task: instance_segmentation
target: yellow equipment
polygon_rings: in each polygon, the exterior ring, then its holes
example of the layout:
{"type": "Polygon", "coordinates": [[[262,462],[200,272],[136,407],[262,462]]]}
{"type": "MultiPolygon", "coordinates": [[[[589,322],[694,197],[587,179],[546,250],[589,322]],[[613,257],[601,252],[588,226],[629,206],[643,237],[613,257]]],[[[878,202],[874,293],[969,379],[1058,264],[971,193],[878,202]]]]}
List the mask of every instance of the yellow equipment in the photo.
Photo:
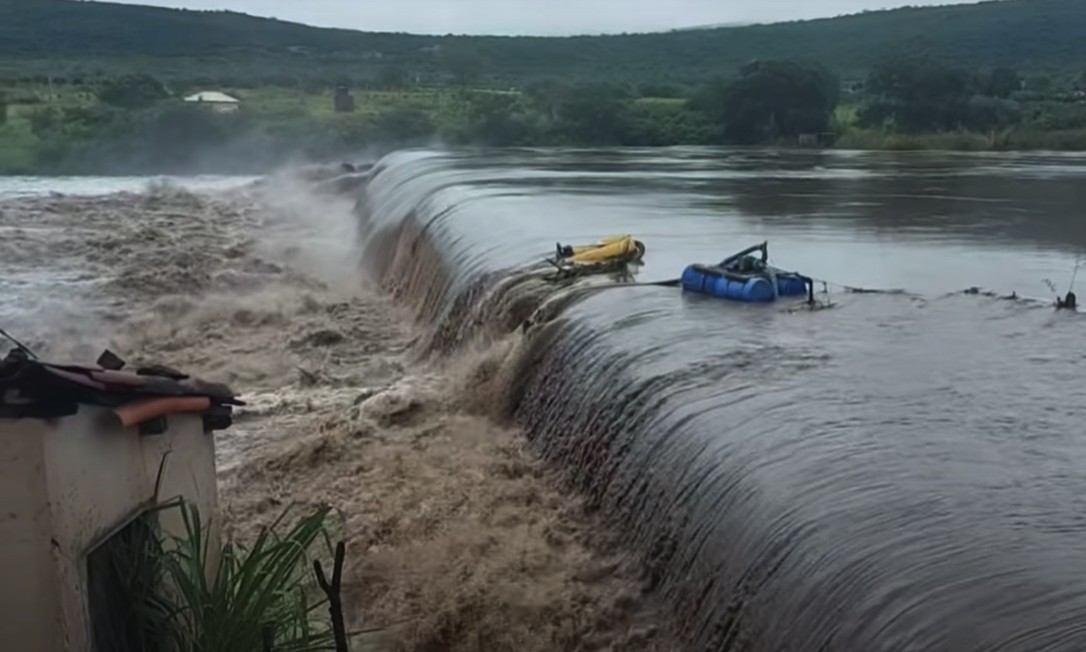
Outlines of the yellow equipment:
{"type": "Polygon", "coordinates": [[[572,265],[592,265],[608,262],[639,262],[645,253],[645,245],[630,235],[622,235],[603,239],[597,243],[588,245],[570,246],[557,245],[557,252],[556,261],[572,265]]]}

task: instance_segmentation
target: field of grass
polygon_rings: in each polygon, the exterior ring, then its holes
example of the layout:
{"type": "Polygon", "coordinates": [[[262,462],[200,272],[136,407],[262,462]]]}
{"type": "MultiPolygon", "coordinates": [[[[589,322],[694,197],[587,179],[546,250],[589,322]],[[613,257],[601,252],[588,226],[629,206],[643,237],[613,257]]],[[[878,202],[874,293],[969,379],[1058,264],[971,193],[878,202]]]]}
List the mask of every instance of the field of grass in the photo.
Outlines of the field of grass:
{"type": "Polygon", "coordinates": [[[1086,151],[1086,130],[1041,131],[1026,129],[1019,129],[987,134],[963,131],[956,131],[926,134],[903,134],[883,132],[877,130],[852,129],[838,138],[837,147],[842,149],[916,151],[1062,151],[1073,152],[1086,151]]]}
{"type": "MultiPolygon", "coordinates": [[[[380,117],[422,114],[439,126],[463,121],[473,103],[483,95],[517,95],[515,91],[443,88],[418,88],[395,91],[369,90],[352,90],[356,111],[346,114],[334,113],[334,91],[308,92],[295,88],[269,86],[250,90],[211,86],[205,89],[192,89],[174,93],[175,99],[202,90],[218,90],[238,98],[242,103],[241,112],[249,124],[259,125],[271,133],[304,139],[305,134],[326,129],[345,138],[364,132],[380,117]]],[[[0,123],[0,175],[34,169],[35,153],[41,144],[30,128],[30,116],[40,111],[94,106],[98,102],[92,90],[86,88],[56,87],[24,84],[0,89],[0,98],[7,98],[7,120],[0,123]]]]}
{"type": "MultiPolygon", "coordinates": [[[[452,142],[477,142],[471,131],[485,114],[496,107],[482,100],[487,95],[518,95],[517,91],[446,88],[416,88],[401,90],[352,90],[356,111],[348,114],[336,114],[332,90],[307,92],[296,87],[271,86],[249,89],[212,86],[175,93],[175,98],[200,90],[221,90],[242,100],[242,120],[233,124],[257,138],[283,143],[314,156],[358,146],[387,137],[409,141],[436,132],[452,142]]],[[[99,101],[89,87],[53,86],[42,83],[0,88],[0,96],[6,103],[5,119],[0,121],[0,174],[27,173],[48,168],[42,157],[95,130],[104,140],[122,138],[127,127],[115,128],[110,136],[98,124],[63,110],[94,107],[99,101]],[[60,126],[36,119],[39,111],[60,110],[60,126]]],[[[997,135],[957,131],[914,135],[858,127],[858,105],[848,104],[836,108],[830,123],[839,148],[860,149],[972,151],[1014,149],[1086,150],[1086,131],[1072,121],[1047,126],[1029,123],[997,135]]],[[[693,113],[685,110],[683,98],[646,97],[635,100],[637,125],[654,130],[655,136],[643,139],[646,145],[706,142],[702,134],[688,124],[693,113]]],[[[536,124],[544,113],[534,106],[536,124]]],[[[509,113],[523,113],[525,107],[518,107],[509,113]]],[[[148,146],[161,151],[162,144],[148,146]]]]}
{"type": "Polygon", "coordinates": [[[688,101],[684,98],[648,97],[642,97],[637,100],[637,103],[645,105],[653,105],[675,107],[681,106],[688,101]]]}
{"type": "MultiPolygon", "coordinates": [[[[241,100],[243,113],[261,123],[272,125],[288,125],[292,123],[361,123],[374,116],[396,110],[413,110],[430,115],[441,115],[455,111],[466,103],[461,96],[451,91],[415,91],[397,92],[371,91],[355,92],[356,112],[348,115],[334,114],[333,93],[307,93],[294,89],[270,87],[250,90],[221,89],[241,100]]],[[[0,174],[28,173],[36,168],[36,159],[41,143],[31,128],[31,116],[40,111],[94,106],[98,101],[92,92],[64,87],[51,89],[43,85],[37,86],[23,85],[0,90],[0,98],[6,98],[1,110],[5,111],[4,119],[0,119],[0,174]]]]}
{"type": "MultiPolygon", "coordinates": [[[[270,87],[266,88],[228,92],[241,100],[244,111],[267,116],[292,116],[329,117],[334,114],[333,96],[332,92],[315,94],[299,92],[295,89],[270,87]]],[[[448,94],[433,92],[362,91],[353,93],[357,115],[375,115],[393,108],[409,108],[430,112],[439,110],[449,101],[448,94]]]]}
{"type": "MultiPolygon", "coordinates": [[[[513,91],[442,89],[423,89],[396,90],[357,90],[352,92],[356,107],[355,114],[363,116],[373,116],[393,110],[414,110],[432,115],[453,112],[468,104],[469,96],[490,95],[516,95],[513,91]]],[[[226,92],[242,100],[243,110],[265,116],[293,116],[328,117],[334,115],[333,92],[307,93],[292,88],[267,87],[226,92]]]]}
{"type": "Polygon", "coordinates": [[[67,87],[50,87],[46,85],[21,85],[16,87],[0,88],[0,97],[7,101],[0,108],[6,112],[4,120],[0,120],[0,174],[28,173],[35,168],[36,154],[39,143],[31,128],[30,116],[36,111],[47,108],[59,109],[92,105],[97,101],[92,93],[86,90],[67,87]]]}
{"type": "Polygon", "coordinates": [[[0,125],[0,174],[15,174],[28,172],[34,168],[37,139],[31,131],[29,122],[22,113],[23,106],[8,106],[6,110],[6,118],[0,125]]]}
{"type": "Polygon", "coordinates": [[[986,151],[1000,148],[997,140],[983,134],[968,132],[950,132],[914,135],[882,132],[877,130],[851,129],[838,138],[837,147],[844,149],[909,151],[914,150],[977,151],[986,151]]]}
{"type": "MultiPolygon", "coordinates": [[[[463,103],[465,94],[476,95],[482,94],[509,95],[517,92],[478,89],[464,90],[448,88],[422,88],[398,90],[352,90],[356,105],[356,112],[363,114],[375,114],[390,109],[406,108],[427,111],[437,111],[452,105],[463,103]]],[[[329,115],[333,113],[333,92],[307,92],[294,88],[268,86],[254,89],[232,89],[228,87],[210,87],[202,90],[217,90],[239,98],[246,109],[268,114],[303,113],[313,116],[329,115]]],[[[63,107],[95,104],[96,100],[93,90],[65,86],[50,88],[44,85],[20,85],[14,87],[0,88],[0,97],[6,97],[9,106],[18,112],[27,112],[43,106],[63,107]]],[[[191,94],[183,91],[180,96],[191,94]]]]}

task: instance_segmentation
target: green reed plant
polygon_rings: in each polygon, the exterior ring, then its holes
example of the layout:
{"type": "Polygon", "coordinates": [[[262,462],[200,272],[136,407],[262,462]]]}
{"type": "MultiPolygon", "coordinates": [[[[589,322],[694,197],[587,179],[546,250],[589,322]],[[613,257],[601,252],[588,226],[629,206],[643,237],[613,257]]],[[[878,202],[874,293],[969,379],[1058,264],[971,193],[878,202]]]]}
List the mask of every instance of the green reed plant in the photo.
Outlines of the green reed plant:
{"type": "Polygon", "coordinates": [[[128,606],[120,617],[95,618],[95,647],[112,652],[312,652],[337,650],[328,610],[328,596],[322,595],[312,570],[315,545],[321,540],[331,548],[326,521],[329,511],[326,507],[304,518],[282,534],[286,510],[272,526],[264,529],[250,545],[228,542],[213,548],[210,532],[196,507],[179,500],[161,504],[141,517],[111,542],[108,553],[88,561],[88,572],[96,574],[99,597],[114,605],[128,606]],[[178,510],[185,530],[182,536],[163,536],[157,519],[169,510],[178,510]]]}
{"type": "MultiPolygon", "coordinates": [[[[313,547],[321,539],[327,541],[325,522],[329,511],[326,507],[302,519],[283,535],[278,534],[287,511],[269,528],[263,529],[251,546],[227,542],[217,551],[211,549],[208,533],[196,506],[179,504],[186,534],[164,542],[160,559],[165,594],[174,607],[163,627],[171,649],[177,652],[312,652],[336,649],[326,610],[327,598],[316,600],[315,579],[311,572],[310,561],[313,547]]],[[[159,607],[153,607],[157,618],[163,612],[159,607]]]]}
{"type": "Polygon", "coordinates": [[[90,589],[91,617],[95,649],[113,652],[164,652],[162,624],[169,622],[175,608],[162,594],[161,589],[163,579],[162,544],[153,514],[143,514],[118,532],[87,558],[88,585],[90,589]]]}

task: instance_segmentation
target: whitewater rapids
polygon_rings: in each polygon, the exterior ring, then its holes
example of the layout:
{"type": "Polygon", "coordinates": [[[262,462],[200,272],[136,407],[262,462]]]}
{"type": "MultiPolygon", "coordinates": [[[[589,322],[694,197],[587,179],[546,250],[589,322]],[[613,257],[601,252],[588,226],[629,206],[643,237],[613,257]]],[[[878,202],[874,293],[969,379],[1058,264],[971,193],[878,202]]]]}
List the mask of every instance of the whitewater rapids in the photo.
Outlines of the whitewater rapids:
{"type": "Polygon", "coordinates": [[[46,359],[92,362],[107,347],[131,363],[156,362],[232,386],[249,405],[238,410],[235,426],[217,436],[221,499],[229,535],[244,539],[291,507],[299,514],[316,505],[332,505],[339,515],[335,532],[348,543],[345,597],[351,627],[382,630],[365,640],[374,649],[526,651],[598,649],[666,650],[650,603],[642,597],[639,569],[623,557],[599,552],[610,547],[607,535],[529,451],[520,433],[463,412],[456,391],[463,383],[449,373],[475,367],[469,358],[447,368],[415,363],[409,353],[422,331],[386,296],[367,283],[360,267],[355,199],[343,192],[359,180],[322,185],[312,174],[290,174],[238,187],[190,190],[176,184],[154,183],[140,189],[92,196],[34,192],[0,200],[0,289],[5,299],[2,326],[46,359]]]}

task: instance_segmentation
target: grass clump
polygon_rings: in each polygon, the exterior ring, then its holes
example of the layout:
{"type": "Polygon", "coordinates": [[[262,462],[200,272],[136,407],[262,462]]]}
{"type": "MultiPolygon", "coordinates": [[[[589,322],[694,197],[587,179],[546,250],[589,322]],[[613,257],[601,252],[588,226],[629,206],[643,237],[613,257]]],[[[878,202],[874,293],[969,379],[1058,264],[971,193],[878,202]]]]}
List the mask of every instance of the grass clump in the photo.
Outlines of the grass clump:
{"type": "Polygon", "coordinates": [[[310,652],[337,650],[328,609],[328,597],[321,594],[311,568],[317,542],[329,543],[326,522],[329,510],[325,507],[304,518],[280,535],[286,512],[272,526],[261,531],[251,545],[229,542],[216,546],[196,507],[179,501],[141,516],[139,530],[118,545],[107,573],[127,581],[111,583],[131,608],[122,618],[94,624],[97,647],[115,652],[310,652]],[[154,523],[164,509],[179,509],[184,536],[164,536],[154,523]]]}

